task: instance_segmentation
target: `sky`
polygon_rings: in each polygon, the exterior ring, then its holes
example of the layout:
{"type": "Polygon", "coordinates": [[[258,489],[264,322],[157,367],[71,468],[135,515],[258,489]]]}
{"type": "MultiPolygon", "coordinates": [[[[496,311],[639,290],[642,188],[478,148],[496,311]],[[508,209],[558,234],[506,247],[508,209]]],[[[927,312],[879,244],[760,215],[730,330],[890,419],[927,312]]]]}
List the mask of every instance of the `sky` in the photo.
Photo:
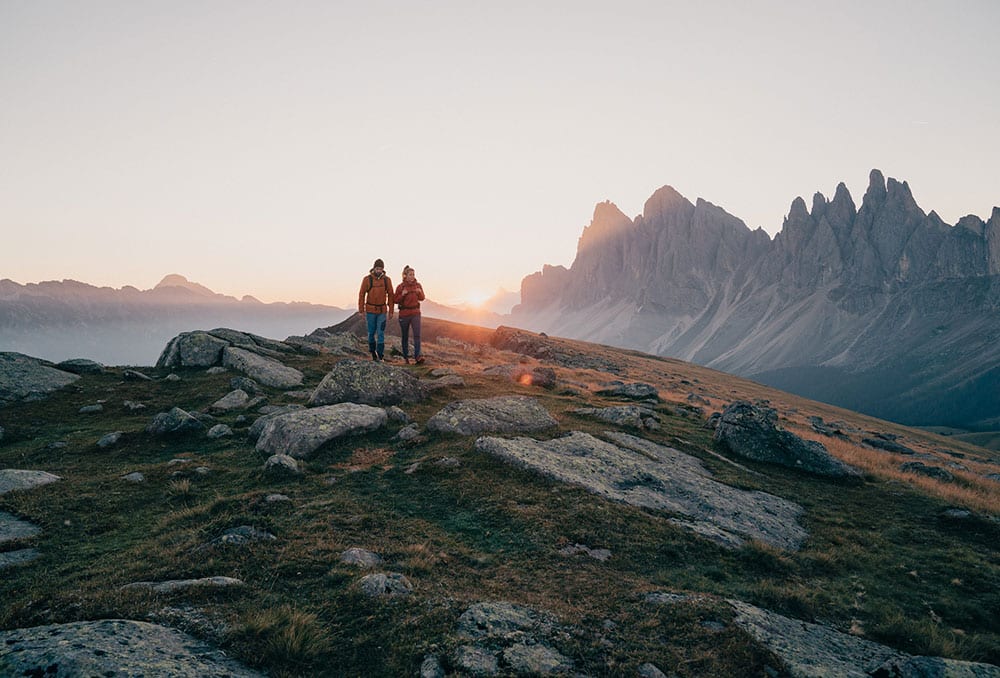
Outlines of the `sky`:
{"type": "Polygon", "coordinates": [[[669,184],[693,202],[701,197],[774,236],[795,197],[832,193],[844,181],[859,206],[873,168],[909,184],[919,205],[953,224],[967,213],[987,218],[1000,199],[1000,52],[995,48],[1000,4],[994,0],[701,1],[475,0],[404,2],[206,0],[0,0],[0,276],[20,283],[72,279],[100,286],[150,288],[170,272],[228,295],[351,306],[374,258],[383,258],[395,283],[404,264],[414,267],[430,298],[446,303],[477,300],[499,289],[518,290],[522,278],[548,264],[569,266],[596,203],[609,199],[629,216],[639,215],[648,196],[669,184]]]}

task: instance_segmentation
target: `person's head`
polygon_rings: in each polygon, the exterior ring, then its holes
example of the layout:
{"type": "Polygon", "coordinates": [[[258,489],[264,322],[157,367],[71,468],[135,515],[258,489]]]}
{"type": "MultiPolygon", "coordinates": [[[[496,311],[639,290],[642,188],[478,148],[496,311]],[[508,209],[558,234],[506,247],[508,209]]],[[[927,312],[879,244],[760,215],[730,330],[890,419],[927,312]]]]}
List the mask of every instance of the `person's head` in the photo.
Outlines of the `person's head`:
{"type": "Polygon", "coordinates": [[[411,281],[415,279],[415,270],[407,265],[403,267],[402,276],[404,280],[411,281]]]}
{"type": "Polygon", "coordinates": [[[372,273],[380,274],[384,272],[384,268],[385,268],[383,260],[379,258],[374,261],[372,269],[372,273]]]}

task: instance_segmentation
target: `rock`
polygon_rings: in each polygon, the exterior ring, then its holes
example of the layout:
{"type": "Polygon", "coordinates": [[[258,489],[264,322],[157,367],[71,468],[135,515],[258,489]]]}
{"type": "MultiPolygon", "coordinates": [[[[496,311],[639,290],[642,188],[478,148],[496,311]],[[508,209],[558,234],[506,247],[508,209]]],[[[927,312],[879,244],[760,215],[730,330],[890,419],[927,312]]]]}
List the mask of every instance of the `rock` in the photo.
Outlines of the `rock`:
{"type": "Polygon", "coordinates": [[[133,472],[122,476],[122,479],[128,482],[133,483],[140,483],[145,482],[145,476],[140,472],[133,472]]]}
{"type": "Polygon", "coordinates": [[[13,491],[30,489],[61,480],[60,477],[44,471],[17,469],[0,469],[0,496],[13,491]]]}
{"type": "Polygon", "coordinates": [[[348,549],[341,553],[339,562],[364,568],[376,567],[382,563],[381,557],[374,553],[357,547],[353,547],[348,549]]]}
{"type": "Polygon", "coordinates": [[[31,538],[41,534],[41,529],[35,525],[6,512],[0,511],[0,544],[31,538]]]}
{"type": "Polygon", "coordinates": [[[96,442],[97,446],[103,449],[117,444],[121,439],[123,435],[123,431],[116,431],[104,435],[96,442]]]}
{"type": "Polygon", "coordinates": [[[797,550],[808,534],[797,522],[804,510],[797,504],[763,492],[742,490],[714,481],[699,460],[687,454],[623,433],[604,433],[611,443],[577,431],[566,436],[546,441],[522,438],[509,439],[482,437],[475,442],[476,449],[496,456],[513,464],[586,489],[605,498],[633,505],[689,517],[681,526],[697,532],[721,531],[730,536],[727,546],[739,545],[744,538],[756,539],[783,549],[797,550]]]}
{"type": "Polygon", "coordinates": [[[885,451],[906,455],[915,455],[915,450],[894,441],[894,436],[892,439],[880,436],[862,438],[861,442],[871,447],[885,451]]]}
{"type": "Polygon", "coordinates": [[[216,375],[221,374],[228,372],[227,368],[220,366],[214,366],[206,369],[206,374],[212,375],[216,375]]]}
{"type": "Polygon", "coordinates": [[[249,401],[249,396],[247,392],[237,389],[229,393],[209,406],[209,411],[226,412],[237,409],[241,409],[245,407],[249,401]]]}
{"type": "Polygon", "coordinates": [[[407,442],[419,437],[420,433],[419,425],[413,423],[401,428],[394,438],[404,442],[407,442]]]}
{"type": "Polygon", "coordinates": [[[174,407],[168,412],[157,414],[145,430],[154,435],[177,435],[201,430],[205,427],[196,417],[178,407],[174,407]]]}
{"type": "Polygon", "coordinates": [[[900,466],[900,470],[925,476],[945,482],[950,482],[954,481],[954,475],[950,472],[940,467],[927,465],[918,461],[904,463],[900,466]]]}
{"type": "Polygon", "coordinates": [[[421,663],[420,672],[420,678],[445,678],[446,674],[440,663],[440,661],[436,655],[427,655],[421,663]]]}
{"type": "Polygon", "coordinates": [[[496,654],[487,649],[474,646],[461,646],[456,649],[453,659],[457,668],[472,676],[494,676],[499,675],[499,663],[496,654]]]}
{"type": "Polygon", "coordinates": [[[777,412],[773,408],[754,405],[745,401],[736,401],[725,408],[714,436],[715,441],[723,445],[737,455],[757,461],[777,464],[827,477],[839,478],[860,476],[860,472],[829,454],[824,446],[817,442],[804,440],[777,426],[777,412]]]}
{"type": "Polygon", "coordinates": [[[87,374],[100,374],[104,372],[105,367],[100,363],[89,359],[77,358],[63,361],[57,364],[58,369],[68,372],[80,375],[87,374]]]}
{"type": "Polygon", "coordinates": [[[100,413],[104,409],[102,404],[94,404],[81,407],[78,411],[78,413],[83,414],[100,413]]]}
{"type": "Polygon", "coordinates": [[[455,374],[451,374],[435,379],[424,379],[419,382],[429,391],[435,391],[450,388],[463,388],[467,385],[461,376],[455,374]]]}
{"type": "Polygon", "coordinates": [[[183,332],[170,341],[164,349],[156,363],[156,368],[175,367],[212,367],[220,364],[222,352],[230,344],[226,340],[215,337],[204,331],[183,332]]]}
{"type": "Polygon", "coordinates": [[[639,406],[631,405],[627,406],[617,406],[601,408],[579,408],[571,411],[575,414],[594,417],[613,424],[635,428],[640,430],[649,429],[654,430],[659,428],[659,416],[651,409],[639,406]]]}
{"type": "Polygon", "coordinates": [[[284,454],[274,454],[267,459],[264,465],[264,471],[269,475],[278,477],[297,476],[302,475],[302,471],[299,467],[298,462],[293,458],[284,454]]]}
{"type": "Polygon", "coordinates": [[[566,673],[570,672],[573,667],[572,661],[557,651],[541,643],[532,644],[516,643],[503,650],[502,656],[505,663],[515,675],[546,675],[566,673]]]}
{"type": "Polygon", "coordinates": [[[359,586],[362,593],[370,597],[398,597],[407,596],[412,593],[412,585],[406,577],[399,573],[373,573],[362,578],[359,586]]]}
{"type": "Polygon", "coordinates": [[[50,676],[50,667],[57,667],[58,675],[75,676],[138,675],[167,675],[177,678],[202,678],[206,676],[229,676],[233,678],[263,678],[264,674],[252,670],[227,657],[224,653],[180,631],[146,622],[116,619],[69,623],[18,629],[0,632],[0,674],[12,676],[50,676]]]}
{"type": "Polygon", "coordinates": [[[155,381],[153,378],[135,370],[127,369],[123,371],[123,379],[126,381],[139,381],[150,382],[155,381]]]}
{"type": "Polygon", "coordinates": [[[225,530],[220,536],[199,548],[219,546],[246,547],[259,542],[264,542],[275,541],[277,538],[272,534],[266,531],[250,526],[244,525],[238,527],[225,530]]]}
{"type": "Polygon", "coordinates": [[[239,579],[221,576],[194,579],[178,580],[171,580],[156,582],[152,581],[134,582],[120,587],[124,589],[142,589],[161,594],[166,594],[195,589],[225,589],[242,587],[245,583],[239,579]]]}
{"type": "Polygon", "coordinates": [[[543,367],[536,367],[530,368],[525,365],[515,364],[498,365],[484,369],[483,374],[489,376],[498,376],[520,384],[524,386],[538,386],[550,390],[556,387],[556,378],[554,369],[543,367]]]}
{"type": "Polygon", "coordinates": [[[569,556],[584,554],[602,562],[607,561],[611,556],[610,550],[606,549],[592,549],[584,545],[578,544],[565,547],[559,550],[560,555],[569,556]]]}
{"type": "Polygon", "coordinates": [[[387,423],[388,417],[384,410],[366,405],[351,403],[341,403],[283,414],[269,418],[264,425],[255,447],[260,452],[270,454],[282,453],[297,458],[306,458],[323,445],[338,438],[366,433],[378,429],[387,423]]]}
{"type": "Polygon", "coordinates": [[[37,400],[80,379],[78,375],[55,368],[52,363],[14,352],[0,352],[0,403],[24,400],[37,400]]]}
{"type": "Polygon", "coordinates": [[[264,502],[270,504],[290,503],[292,501],[291,498],[283,494],[274,493],[268,495],[264,498],[264,502]]]}
{"type": "Polygon", "coordinates": [[[421,385],[420,381],[407,370],[382,363],[349,359],[345,359],[335,364],[314,392],[309,402],[310,405],[325,405],[348,402],[372,405],[397,405],[404,402],[418,402],[426,398],[426,389],[421,385]]]}
{"type": "Polygon", "coordinates": [[[217,438],[232,436],[233,432],[230,426],[223,424],[217,424],[208,430],[207,437],[211,439],[219,439],[217,438]]]}
{"type": "Polygon", "coordinates": [[[130,411],[136,411],[146,409],[146,405],[141,403],[129,400],[122,401],[124,408],[130,411]]]}
{"type": "Polygon", "coordinates": [[[641,678],[668,678],[658,667],[651,663],[648,662],[641,665],[638,669],[637,675],[641,678]]]}
{"type": "Polygon", "coordinates": [[[427,430],[445,433],[457,433],[463,435],[473,435],[483,433],[518,433],[540,431],[558,426],[558,423],[536,399],[523,396],[500,396],[495,398],[466,400],[451,403],[430,418],[426,425],[427,430]]]}
{"type": "Polygon", "coordinates": [[[659,392],[654,386],[644,383],[631,383],[627,384],[616,380],[605,385],[596,391],[597,395],[607,397],[622,398],[636,400],[659,400],[659,392]]]}
{"type": "Polygon", "coordinates": [[[269,406],[260,409],[264,414],[264,416],[257,418],[251,425],[248,430],[248,435],[251,440],[257,440],[264,427],[269,420],[281,415],[291,412],[302,411],[306,408],[302,405],[296,404],[291,404],[280,407],[276,406],[269,406]],[[264,412],[265,408],[268,412],[264,412]]]}
{"type": "Polygon", "coordinates": [[[409,424],[411,420],[408,414],[400,408],[396,406],[392,406],[384,408],[390,421],[397,422],[405,424],[409,424]]]}
{"type": "Polygon", "coordinates": [[[486,639],[495,639],[502,640],[519,639],[524,632],[532,632],[549,633],[556,622],[555,618],[546,613],[505,601],[497,601],[472,604],[458,619],[457,630],[459,637],[477,640],[486,639]]]}
{"type": "Polygon", "coordinates": [[[940,658],[914,657],[877,643],[840,632],[825,626],[793,619],[735,600],[728,600],[736,612],[735,623],[780,658],[792,678],[804,678],[818,676],[835,676],[847,678],[868,678],[872,676],[907,678],[924,678],[928,676],[999,676],[1000,670],[994,666],[940,658]]]}
{"type": "Polygon", "coordinates": [[[182,381],[181,377],[175,373],[171,373],[164,377],[163,380],[170,383],[176,383],[182,381]]]}
{"type": "Polygon", "coordinates": [[[252,396],[261,395],[263,392],[258,383],[252,379],[244,376],[239,376],[231,379],[230,382],[230,388],[234,390],[241,390],[252,396]]]}
{"type": "Polygon", "coordinates": [[[288,389],[303,385],[304,376],[300,371],[284,365],[276,360],[258,355],[244,349],[233,347],[223,348],[222,357],[223,365],[241,372],[245,374],[261,384],[275,388],[288,389]]]}
{"type": "Polygon", "coordinates": [[[41,557],[41,553],[36,549],[32,548],[20,549],[12,551],[0,552],[0,571],[9,568],[27,564],[41,557]]]}

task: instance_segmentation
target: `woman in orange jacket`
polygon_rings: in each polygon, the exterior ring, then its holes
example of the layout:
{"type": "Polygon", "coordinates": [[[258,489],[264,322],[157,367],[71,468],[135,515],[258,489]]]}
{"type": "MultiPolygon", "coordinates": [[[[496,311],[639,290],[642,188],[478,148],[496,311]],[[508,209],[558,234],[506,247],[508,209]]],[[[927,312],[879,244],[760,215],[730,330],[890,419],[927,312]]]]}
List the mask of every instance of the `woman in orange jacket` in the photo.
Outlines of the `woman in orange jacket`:
{"type": "Polygon", "coordinates": [[[408,342],[409,334],[412,327],[413,333],[414,363],[421,364],[425,361],[421,353],[421,321],[420,302],[424,300],[425,296],[422,286],[416,279],[415,270],[407,265],[402,272],[402,281],[395,291],[394,298],[399,307],[399,321],[401,330],[402,350],[405,362],[409,364],[408,342]]]}

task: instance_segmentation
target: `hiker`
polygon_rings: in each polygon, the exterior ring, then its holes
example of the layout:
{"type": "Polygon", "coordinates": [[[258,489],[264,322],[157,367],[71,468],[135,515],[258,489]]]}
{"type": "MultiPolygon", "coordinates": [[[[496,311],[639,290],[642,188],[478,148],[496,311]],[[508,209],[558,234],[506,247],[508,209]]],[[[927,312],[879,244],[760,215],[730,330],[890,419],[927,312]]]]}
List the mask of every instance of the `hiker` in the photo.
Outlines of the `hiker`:
{"type": "Polygon", "coordinates": [[[391,280],[385,273],[384,263],[382,259],[376,259],[368,275],[363,278],[360,289],[358,302],[359,314],[364,315],[367,321],[368,339],[369,347],[373,361],[384,361],[384,332],[387,317],[392,318],[394,311],[394,298],[391,280]]]}
{"type": "Polygon", "coordinates": [[[407,265],[402,272],[402,281],[395,291],[394,298],[399,307],[399,319],[402,341],[402,351],[405,363],[409,365],[408,340],[411,327],[413,333],[414,363],[421,364],[425,361],[421,353],[421,320],[420,301],[424,300],[425,296],[422,286],[416,279],[414,269],[407,265]]]}

